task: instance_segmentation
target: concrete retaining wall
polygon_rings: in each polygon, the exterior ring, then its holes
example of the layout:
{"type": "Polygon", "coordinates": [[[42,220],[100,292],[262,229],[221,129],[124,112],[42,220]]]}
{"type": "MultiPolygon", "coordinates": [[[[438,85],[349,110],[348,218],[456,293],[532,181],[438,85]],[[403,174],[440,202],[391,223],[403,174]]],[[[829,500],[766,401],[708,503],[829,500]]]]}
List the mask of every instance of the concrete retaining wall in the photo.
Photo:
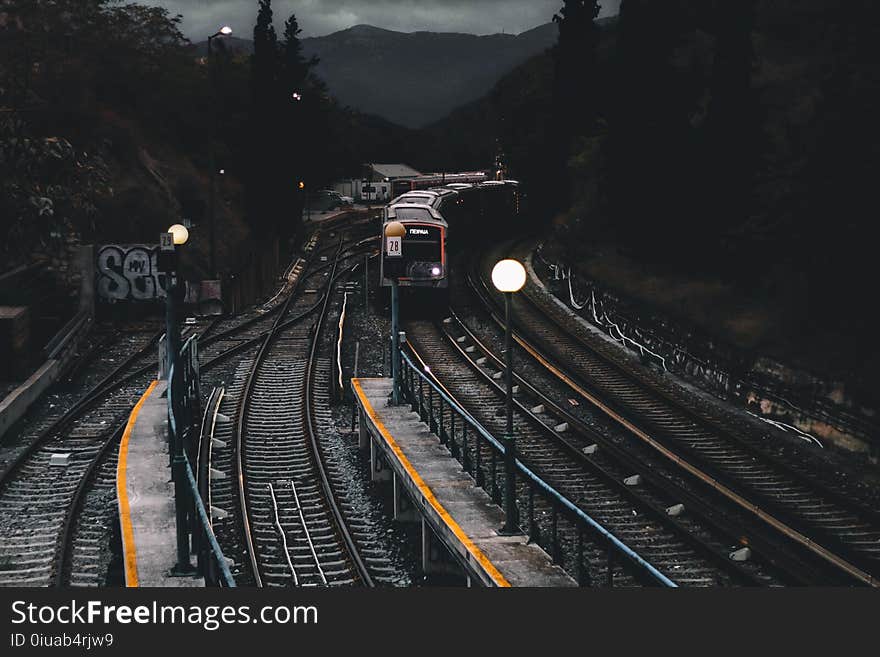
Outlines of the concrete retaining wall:
{"type": "Polygon", "coordinates": [[[577,276],[569,278],[570,269],[563,264],[557,271],[536,252],[531,260],[531,266],[548,291],[569,309],[632,352],[637,353],[643,362],[676,374],[720,398],[738,403],[760,417],[783,423],[848,451],[877,453],[876,420],[872,410],[864,408],[847,396],[843,382],[826,380],[791,368],[770,359],[744,352],[658,314],[645,312],[634,304],[619,297],[596,282],[577,276]]]}
{"type": "Polygon", "coordinates": [[[88,332],[94,318],[94,248],[90,246],[80,246],[74,259],[75,277],[80,288],[79,313],[50,343],[53,347],[46,360],[26,381],[0,401],[0,440],[4,436],[7,430],[19,420],[42,394],[63,375],[73,360],[80,341],[88,332]]]}

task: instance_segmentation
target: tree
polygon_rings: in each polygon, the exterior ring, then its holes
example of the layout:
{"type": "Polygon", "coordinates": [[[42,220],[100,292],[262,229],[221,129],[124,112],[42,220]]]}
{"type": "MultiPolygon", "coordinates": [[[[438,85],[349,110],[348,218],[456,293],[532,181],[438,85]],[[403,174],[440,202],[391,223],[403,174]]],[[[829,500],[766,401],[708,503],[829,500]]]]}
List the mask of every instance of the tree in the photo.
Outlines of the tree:
{"type": "Polygon", "coordinates": [[[715,23],[716,42],[710,91],[711,97],[706,123],[709,166],[712,176],[705,189],[710,192],[711,211],[708,215],[706,241],[717,244],[725,229],[743,224],[748,216],[755,170],[755,150],[760,129],[756,97],[751,84],[755,61],[752,37],[755,21],[756,0],[718,0],[715,23]]]}
{"type": "Polygon", "coordinates": [[[608,148],[607,194],[615,225],[620,237],[645,257],[670,260],[674,254],[673,249],[681,248],[687,243],[690,212],[686,205],[692,194],[693,180],[689,96],[684,90],[672,62],[672,56],[685,28],[680,8],[674,3],[659,3],[652,0],[624,0],[621,6],[614,78],[613,102],[609,119],[610,132],[608,148]]]}
{"type": "Polygon", "coordinates": [[[600,4],[594,0],[565,0],[565,4],[552,19],[558,24],[559,38],[553,52],[554,68],[552,146],[550,170],[557,181],[554,194],[547,199],[556,201],[549,204],[549,209],[553,212],[566,208],[570,205],[572,196],[570,174],[567,167],[574,147],[578,146],[580,138],[590,135],[593,131],[596,114],[596,87],[598,31],[594,22],[600,11],[600,4]]]}
{"type": "Polygon", "coordinates": [[[277,92],[279,53],[276,33],[274,27],[271,0],[259,0],[259,8],[253,35],[254,50],[251,60],[251,79],[252,101],[250,123],[251,132],[249,162],[246,185],[247,213],[249,223],[253,226],[263,228],[272,226],[275,220],[274,214],[280,204],[277,195],[280,178],[278,171],[279,153],[277,146],[277,135],[272,132],[278,127],[277,92]]]}
{"type": "Polygon", "coordinates": [[[557,116],[560,120],[562,131],[572,139],[590,133],[596,110],[595,81],[597,58],[598,31],[594,22],[600,11],[600,4],[595,0],[565,0],[565,4],[553,18],[558,25],[559,39],[553,51],[555,70],[554,98],[557,116]]]}
{"type": "Polygon", "coordinates": [[[286,90],[302,92],[307,82],[311,71],[318,62],[317,57],[306,58],[303,53],[303,47],[299,37],[301,30],[296,17],[293,13],[285,23],[285,28],[281,48],[280,69],[281,81],[286,90]]]}
{"type": "Polygon", "coordinates": [[[866,301],[874,296],[873,283],[876,279],[876,247],[874,241],[865,237],[873,233],[869,226],[876,221],[876,173],[880,165],[880,83],[874,63],[880,55],[880,7],[870,2],[858,2],[844,11],[837,11],[825,21],[830,36],[829,69],[820,87],[815,117],[809,127],[811,138],[807,143],[804,176],[805,199],[795,225],[787,237],[793,237],[801,266],[808,263],[809,319],[832,325],[850,324],[858,338],[870,345],[874,339],[873,303],[866,301]]]}
{"type": "Polygon", "coordinates": [[[282,133],[283,153],[281,193],[284,200],[283,221],[280,227],[283,235],[291,236],[295,231],[301,216],[306,194],[311,191],[313,181],[309,175],[317,154],[314,147],[317,134],[327,134],[318,130],[315,124],[316,109],[320,104],[317,85],[311,78],[311,71],[318,61],[316,57],[306,58],[298,35],[301,33],[296,16],[292,14],[285,23],[285,29],[279,51],[279,75],[277,100],[281,117],[280,129],[282,133]],[[309,184],[301,191],[298,185],[301,180],[309,184]]]}

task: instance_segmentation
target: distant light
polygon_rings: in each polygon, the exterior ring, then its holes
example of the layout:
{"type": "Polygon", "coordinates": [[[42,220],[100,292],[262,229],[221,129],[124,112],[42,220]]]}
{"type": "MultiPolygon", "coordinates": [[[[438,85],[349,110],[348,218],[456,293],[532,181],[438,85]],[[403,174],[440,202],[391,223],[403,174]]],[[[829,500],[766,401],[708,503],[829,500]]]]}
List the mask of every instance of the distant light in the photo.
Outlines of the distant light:
{"type": "Polygon", "coordinates": [[[232,28],[228,26],[223,26],[219,31],[219,33],[224,35],[228,35],[232,33],[232,28]]]}
{"type": "Polygon", "coordinates": [[[519,261],[511,259],[506,259],[498,262],[494,267],[491,275],[494,286],[501,292],[518,292],[524,285],[526,281],[526,272],[524,267],[519,261]]]}
{"type": "Polygon", "coordinates": [[[439,276],[441,273],[441,269],[438,267],[433,267],[431,271],[433,276],[439,276]]]}
{"type": "Polygon", "coordinates": [[[189,236],[189,232],[186,227],[180,224],[176,224],[169,227],[167,232],[172,233],[173,239],[173,243],[176,245],[182,245],[186,243],[189,236]]]}
{"type": "Polygon", "coordinates": [[[220,169],[219,172],[220,175],[225,175],[225,169],[220,169]]]}
{"type": "Polygon", "coordinates": [[[297,92],[293,92],[292,96],[291,96],[294,101],[300,101],[302,100],[302,96],[301,94],[297,92]]]}

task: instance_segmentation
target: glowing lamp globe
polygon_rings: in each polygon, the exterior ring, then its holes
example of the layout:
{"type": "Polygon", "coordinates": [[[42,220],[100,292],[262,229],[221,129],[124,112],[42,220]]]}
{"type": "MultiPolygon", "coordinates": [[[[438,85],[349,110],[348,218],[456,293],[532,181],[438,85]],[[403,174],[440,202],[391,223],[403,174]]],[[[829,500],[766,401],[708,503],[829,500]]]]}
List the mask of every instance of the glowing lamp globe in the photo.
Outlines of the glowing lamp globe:
{"type": "Polygon", "coordinates": [[[404,237],[406,233],[406,228],[402,223],[395,221],[388,223],[385,227],[385,237],[404,237]]]}
{"type": "Polygon", "coordinates": [[[518,292],[524,285],[526,281],[526,272],[524,267],[519,261],[512,259],[506,259],[498,262],[494,267],[491,275],[494,286],[501,292],[507,292],[511,293],[518,292]]]}
{"type": "Polygon", "coordinates": [[[169,227],[167,232],[172,233],[173,241],[176,246],[182,245],[187,242],[189,235],[188,229],[184,226],[180,224],[176,224],[169,227]]]}

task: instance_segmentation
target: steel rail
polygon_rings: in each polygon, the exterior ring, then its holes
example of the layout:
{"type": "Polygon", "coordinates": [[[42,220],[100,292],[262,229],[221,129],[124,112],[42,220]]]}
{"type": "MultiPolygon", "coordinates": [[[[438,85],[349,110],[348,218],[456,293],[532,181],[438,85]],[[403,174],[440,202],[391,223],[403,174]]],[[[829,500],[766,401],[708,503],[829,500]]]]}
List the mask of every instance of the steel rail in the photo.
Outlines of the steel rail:
{"type": "MultiPolygon", "coordinates": [[[[324,299],[322,310],[318,318],[312,338],[310,351],[305,373],[304,400],[306,419],[306,426],[309,436],[314,460],[319,472],[321,485],[332,512],[338,530],[345,544],[364,585],[374,588],[375,584],[366,565],[362,559],[357,546],[349,531],[343,514],[337,503],[335,494],[330,483],[326,470],[322,453],[319,444],[312,411],[312,394],[313,372],[317,361],[316,357],[320,333],[326,316],[332,294],[332,283],[328,287],[324,299]]],[[[329,280],[332,281],[336,270],[335,266],[329,280]]]]}
{"type": "MultiPolygon", "coordinates": [[[[550,500],[568,512],[606,541],[625,559],[654,582],[664,587],[677,588],[678,585],[589,515],[580,509],[546,482],[517,457],[515,464],[519,475],[536,487],[541,489],[550,500]]],[[[505,448],[482,424],[475,420],[447,389],[437,383],[435,377],[427,375],[424,371],[424,360],[418,355],[418,360],[423,364],[421,368],[416,365],[406,351],[401,351],[401,357],[415,373],[438,393],[445,402],[470,424],[472,429],[503,457],[505,448]]],[[[412,353],[417,353],[411,344],[407,343],[412,353]]]]}
{"type": "MultiPolygon", "coordinates": [[[[735,578],[751,586],[764,585],[760,579],[737,563],[730,560],[727,553],[720,552],[699,537],[694,535],[663,508],[647,499],[607,471],[605,467],[591,460],[564,436],[538,418],[529,406],[514,398],[514,406],[528,422],[566,452],[576,464],[581,465],[619,494],[634,504],[645,509],[654,520],[676,535],[679,539],[735,578]]],[[[656,487],[687,502],[687,508],[692,509],[696,499],[692,496],[680,498],[681,492],[678,487],[663,485],[646,466],[634,464],[632,459],[621,459],[614,445],[566,411],[520,376],[514,372],[514,380],[554,413],[560,421],[566,422],[574,431],[600,444],[620,464],[628,467],[656,487]]],[[[441,330],[450,345],[464,361],[502,400],[506,391],[485,371],[480,369],[451,334],[441,330]]],[[[465,335],[495,364],[495,368],[504,371],[504,361],[496,355],[467,328],[454,312],[450,310],[465,335]]],[[[725,529],[725,537],[734,540],[740,535],[725,529]]]]}
{"type": "MultiPolygon", "coordinates": [[[[248,555],[256,585],[262,587],[263,581],[250,521],[250,505],[247,498],[247,481],[243,460],[243,440],[247,412],[260,365],[265,360],[270,344],[283,328],[293,322],[282,322],[303,281],[310,276],[304,275],[298,278],[271,329],[267,332],[253,363],[243,390],[235,436],[235,463],[239,492],[239,501],[248,555]]],[[[315,460],[321,476],[321,484],[340,534],[343,538],[350,557],[366,585],[372,585],[372,581],[349,533],[334,497],[320,457],[315,460]]],[[[332,268],[321,300],[299,315],[298,320],[322,306],[314,336],[318,335],[327,309],[333,284],[337,278],[336,272],[339,262],[345,258],[344,244],[341,239],[338,250],[331,264],[332,268]]],[[[304,400],[306,415],[306,425],[312,438],[313,450],[318,448],[311,424],[311,409],[309,389],[310,376],[314,361],[313,353],[317,337],[312,342],[313,349],[305,368],[306,382],[304,400]]]]}
{"type": "MultiPolygon", "coordinates": [[[[282,542],[283,550],[295,586],[299,586],[299,579],[296,572],[296,569],[291,559],[288,541],[279,517],[277,500],[273,486],[270,482],[267,486],[271,497],[274,517],[274,526],[280,537],[282,542]]],[[[299,504],[297,500],[297,505],[299,504]]]]}
{"type": "MultiPolygon", "coordinates": [[[[512,337],[527,353],[561,381],[609,417],[658,453],[743,509],[749,512],[787,537],[863,584],[873,587],[880,587],[880,580],[789,525],[703,470],[677,454],[614,408],[606,401],[580,383],[542,353],[521,330],[512,326],[512,337]]],[[[488,286],[480,275],[479,283],[486,291],[485,295],[479,288],[469,271],[469,282],[472,288],[484,302],[495,322],[503,329],[505,325],[488,293],[488,286]]],[[[548,318],[566,333],[571,334],[552,319],[548,318]]],[[[570,336],[588,349],[576,336],[570,336]]],[[[601,354],[596,355],[606,360],[601,354]]]]}
{"type": "Polygon", "coordinates": [[[313,543],[311,535],[306,521],[294,481],[292,478],[289,482],[292,490],[299,517],[316,567],[320,575],[323,584],[326,586],[328,582],[313,543]]]}
{"type": "Polygon", "coordinates": [[[261,588],[263,584],[263,575],[261,571],[250,521],[250,506],[247,493],[247,481],[243,459],[245,427],[249,405],[256,379],[256,375],[280,324],[295,298],[305,276],[299,276],[291,288],[286,300],[280,305],[281,311],[269,331],[267,331],[249,372],[242,392],[235,434],[235,464],[239,493],[239,502],[247,553],[256,586],[261,588]]]}

